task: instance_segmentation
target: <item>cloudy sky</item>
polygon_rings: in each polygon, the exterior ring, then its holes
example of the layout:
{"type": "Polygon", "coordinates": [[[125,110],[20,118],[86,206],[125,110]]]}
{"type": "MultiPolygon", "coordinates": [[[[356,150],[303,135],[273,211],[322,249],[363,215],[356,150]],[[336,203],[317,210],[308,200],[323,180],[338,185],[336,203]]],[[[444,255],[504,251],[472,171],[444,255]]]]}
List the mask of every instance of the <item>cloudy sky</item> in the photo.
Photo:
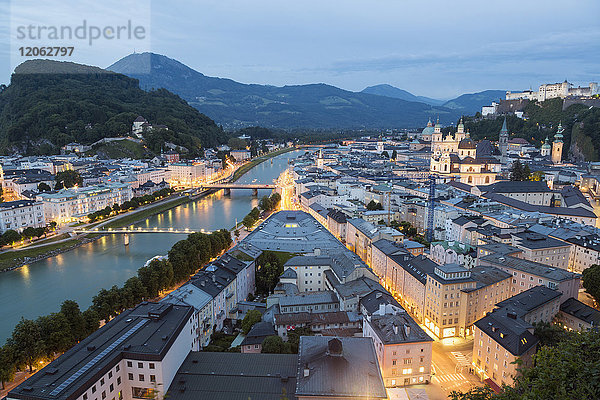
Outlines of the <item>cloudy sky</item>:
{"type": "MultiPolygon", "coordinates": [[[[86,7],[69,6],[70,0],[50,0],[43,3],[67,8],[61,11],[61,22],[76,25],[83,19],[92,21],[100,15],[106,16],[98,25],[135,18],[148,27],[149,34],[144,43],[105,41],[91,47],[80,46],[71,60],[104,67],[133,51],[149,50],[174,58],[207,75],[231,78],[240,82],[279,85],[325,82],[356,92],[370,85],[386,83],[408,90],[415,94],[439,98],[450,98],[460,94],[488,89],[534,89],[541,83],[567,80],[581,85],[600,80],[600,0],[518,0],[506,0],[497,2],[430,0],[276,0],[118,1],[114,8],[109,1],[92,2],[86,7]]],[[[1,29],[0,54],[0,82],[7,82],[16,61],[19,42],[15,41],[15,25],[26,21],[29,16],[38,23],[52,24],[47,18],[59,18],[38,7],[25,8],[26,0],[17,0],[12,4],[0,0],[1,29]]],[[[80,5],[87,0],[72,2],[80,5]]]]}

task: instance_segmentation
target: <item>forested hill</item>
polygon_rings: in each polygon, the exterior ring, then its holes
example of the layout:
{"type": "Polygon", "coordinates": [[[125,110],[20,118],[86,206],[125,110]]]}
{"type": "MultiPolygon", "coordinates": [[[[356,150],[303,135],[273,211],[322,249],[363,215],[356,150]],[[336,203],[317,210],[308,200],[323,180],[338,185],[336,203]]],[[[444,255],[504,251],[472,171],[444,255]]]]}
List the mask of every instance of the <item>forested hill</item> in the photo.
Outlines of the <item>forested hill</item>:
{"type": "MultiPolygon", "coordinates": [[[[558,98],[540,102],[529,102],[524,111],[525,120],[512,115],[508,116],[507,123],[511,138],[523,138],[539,148],[547,136],[551,142],[560,122],[564,129],[564,140],[565,144],[563,157],[570,158],[579,161],[600,161],[600,108],[581,105],[572,105],[563,111],[563,100],[558,98]]],[[[479,140],[484,139],[497,140],[503,121],[504,117],[499,117],[495,119],[485,119],[469,117],[465,117],[465,128],[469,130],[473,139],[479,140]]]]}
{"type": "Polygon", "coordinates": [[[17,151],[23,154],[50,154],[59,152],[61,146],[71,142],[90,144],[102,138],[126,135],[130,131],[133,120],[141,114],[152,124],[168,126],[168,130],[157,130],[146,135],[148,148],[155,151],[168,142],[185,147],[193,154],[198,152],[202,146],[211,147],[227,140],[222,130],[209,118],[190,106],[178,96],[164,89],[149,91],[140,90],[138,81],[127,76],[93,67],[73,63],[44,60],[30,60],[18,66],[11,78],[11,84],[0,93],[0,153],[9,154],[17,151]]]}

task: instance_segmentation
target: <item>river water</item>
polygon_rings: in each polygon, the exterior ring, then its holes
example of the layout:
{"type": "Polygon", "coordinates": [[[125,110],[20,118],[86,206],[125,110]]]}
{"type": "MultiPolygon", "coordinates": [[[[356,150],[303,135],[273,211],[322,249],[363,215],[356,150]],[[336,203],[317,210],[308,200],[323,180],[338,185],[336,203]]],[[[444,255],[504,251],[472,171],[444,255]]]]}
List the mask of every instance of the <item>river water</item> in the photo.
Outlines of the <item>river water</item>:
{"type": "MultiPolygon", "coordinates": [[[[114,285],[121,285],[129,278],[136,275],[137,269],[153,256],[166,254],[174,243],[185,238],[184,234],[152,234],[131,234],[129,246],[124,246],[122,235],[109,235],[71,251],[8,272],[0,273],[0,345],[9,337],[14,327],[22,317],[30,319],[57,311],[64,300],[69,299],[77,301],[83,311],[91,304],[92,297],[102,288],[109,288],[114,285]]],[[[236,218],[239,222],[259,202],[249,190],[232,190],[231,196],[223,196],[223,190],[193,202],[187,203],[142,221],[134,226],[199,230],[204,229],[208,231],[235,226],[236,218]]],[[[304,151],[292,151],[266,161],[255,167],[240,178],[238,183],[272,183],[288,165],[288,160],[299,156],[304,151]]],[[[260,190],[259,197],[270,194],[269,190],[260,190]]]]}

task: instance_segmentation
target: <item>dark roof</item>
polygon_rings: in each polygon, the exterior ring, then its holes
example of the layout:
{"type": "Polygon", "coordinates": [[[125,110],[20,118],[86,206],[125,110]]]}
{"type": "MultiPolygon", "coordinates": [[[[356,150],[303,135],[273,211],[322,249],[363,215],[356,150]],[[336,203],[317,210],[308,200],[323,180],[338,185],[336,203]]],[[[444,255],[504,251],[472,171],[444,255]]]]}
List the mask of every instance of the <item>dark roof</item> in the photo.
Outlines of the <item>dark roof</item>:
{"type": "Polygon", "coordinates": [[[11,209],[23,207],[30,206],[36,203],[35,200],[18,200],[14,201],[4,202],[0,203],[0,208],[3,209],[11,209]]]}
{"type": "Polygon", "coordinates": [[[496,253],[483,256],[478,258],[480,265],[485,262],[485,265],[491,264],[500,268],[509,268],[521,271],[556,282],[568,281],[581,276],[579,275],[560,268],[551,267],[546,265],[520,258],[498,253],[496,253]]]}
{"type": "Polygon", "coordinates": [[[381,399],[386,399],[387,397],[372,339],[368,338],[333,337],[313,336],[302,336],[300,340],[299,349],[296,392],[296,396],[315,396],[381,399]]]}
{"type": "Polygon", "coordinates": [[[190,352],[175,376],[168,390],[170,400],[249,400],[280,400],[285,390],[288,400],[296,400],[295,394],[297,363],[298,356],[294,354],[247,354],[223,352],[218,353],[204,352],[190,352]]]}
{"type": "Polygon", "coordinates": [[[372,315],[369,323],[383,344],[398,344],[420,342],[428,342],[433,340],[430,336],[426,334],[420,326],[404,311],[397,315],[372,315]]]}
{"type": "Polygon", "coordinates": [[[517,246],[521,246],[528,249],[542,249],[547,248],[566,247],[571,245],[563,241],[546,236],[535,232],[526,231],[519,233],[513,234],[511,235],[519,239],[515,242],[517,246]]]}
{"type": "Polygon", "coordinates": [[[518,317],[516,313],[505,309],[501,309],[493,312],[475,322],[475,326],[484,332],[514,356],[520,356],[538,344],[538,339],[530,332],[533,328],[530,324],[518,317]]]}
{"type": "Polygon", "coordinates": [[[8,397],[15,399],[55,399],[68,400],[77,399],[88,387],[89,382],[98,380],[124,358],[132,359],[161,361],[192,315],[194,308],[186,306],[176,306],[171,304],[143,302],[133,309],[125,311],[83,340],[9,393],[8,397]]]}
{"type": "Polygon", "coordinates": [[[518,316],[521,317],[546,304],[558,298],[563,294],[559,291],[555,290],[540,285],[527,290],[505,300],[497,304],[498,307],[508,309],[517,313],[518,316]]]}
{"type": "MultiPolygon", "coordinates": [[[[476,290],[486,286],[492,285],[507,279],[511,279],[512,275],[495,267],[487,266],[482,266],[480,265],[469,270],[471,273],[471,279],[476,281],[476,290]]],[[[463,289],[465,292],[474,290],[472,289],[463,289]]]]}
{"type": "Polygon", "coordinates": [[[286,268],[286,270],[281,274],[280,279],[296,279],[297,277],[297,272],[292,268],[286,268]]]}
{"type": "Polygon", "coordinates": [[[500,181],[486,186],[477,186],[483,192],[506,193],[514,193],[553,192],[544,181],[500,181]]]}
{"type": "Polygon", "coordinates": [[[269,322],[262,321],[254,324],[246,336],[241,343],[242,346],[247,345],[262,344],[265,339],[269,336],[273,336],[277,334],[272,324],[269,322]]]}
{"type": "Polygon", "coordinates": [[[342,212],[338,210],[332,209],[328,212],[328,217],[332,219],[336,222],[342,224],[346,223],[347,219],[346,215],[342,212]]]}
{"type": "Polygon", "coordinates": [[[385,305],[390,304],[395,306],[399,308],[402,308],[396,300],[389,292],[380,290],[374,290],[366,295],[362,297],[359,301],[360,305],[364,307],[368,314],[372,314],[379,310],[381,304],[385,305]]]}
{"type": "Polygon", "coordinates": [[[596,326],[600,325],[600,311],[597,310],[585,304],[574,298],[568,298],[565,302],[561,304],[560,309],[563,312],[591,324],[592,326],[596,326]]]}

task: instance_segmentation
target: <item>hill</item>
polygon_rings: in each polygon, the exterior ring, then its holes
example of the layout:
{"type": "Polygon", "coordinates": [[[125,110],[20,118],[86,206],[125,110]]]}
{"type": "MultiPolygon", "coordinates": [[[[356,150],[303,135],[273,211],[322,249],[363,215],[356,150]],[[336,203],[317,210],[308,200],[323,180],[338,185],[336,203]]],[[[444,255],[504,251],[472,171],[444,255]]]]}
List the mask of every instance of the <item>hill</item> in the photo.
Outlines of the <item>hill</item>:
{"type": "Polygon", "coordinates": [[[381,85],[369,86],[360,92],[365,93],[394,98],[396,98],[409,101],[420,102],[434,106],[440,106],[446,101],[442,100],[434,99],[423,96],[417,96],[405,90],[386,84],[379,84],[381,85]]]}
{"type": "Polygon", "coordinates": [[[454,99],[448,101],[443,104],[443,107],[449,108],[466,115],[473,115],[478,112],[481,112],[481,107],[485,105],[490,105],[492,101],[498,102],[501,98],[505,98],[506,92],[505,90],[485,90],[485,91],[469,94],[464,94],[454,99]]]}
{"type": "MultiPolygon", "coordinates": [[[[574,104],[563,111],[563,99],[557,98],[541,102],[530,102],[525,108],[524,113],[527,119],[520,119],[513,115],[507,116],[507,124],[511,138],[519,137],[527,140],[539,148],[547,136],[551,142],[560,122],[564,129],[564,143],[563,158],[571,158],[577,161],[600,161],[600,108],[586,106],[579,104],[574,104]]],[[[479,119],[471,117],[465,117],[465,128],[469,130],[473,139],[479,140],[484,139],[497,140],[504,116],[493,119],[479,119]]]]}
{"type": "Polygon", "coordinates": [[[149,90],[155,88],[164,88],[179,95],[200,111],[229,128],[238,128],[258,125],[270,128],[349,129],[406,127],[422,127],[428,119],[439,116],[442,123],[453,121],[458,114],[452,110],[416,102],[364,93],[355,93],[325,84],[298,85],[279,87],[264,85],[244,84],[228,79],[210,77],[192,69],[177,61],[164,56],[151,53],[130,54],[112,65],[107,69],[138,79],[142,88],[149,90]],[[141,74],[137,71],[151,71],[146,74],[141,74]]]}
{"type": "Polygon", "coordinates": [[[0,151],[4,153],[19,152],[25,154],[50,154],[58,152],[61,146],[71,142],[89,144],[106,137],[124,136],[130,131],[132,122],[138,115],[142,115],[153,124],[166,125],[169,130],[156,130],[146,135],[147,145],[151,151],[158,152],[166,141],[188,148],[191,155],[198,154],[201,146],[213,146],[226,140],[221,129],[213,121],[190,106],[180,97],[163,89],[152,91],[141,90],[138,81],[124,75],[85,65],[47,60],[29,60],[16,68],[9,85],[0,94],[0,151]]]}

